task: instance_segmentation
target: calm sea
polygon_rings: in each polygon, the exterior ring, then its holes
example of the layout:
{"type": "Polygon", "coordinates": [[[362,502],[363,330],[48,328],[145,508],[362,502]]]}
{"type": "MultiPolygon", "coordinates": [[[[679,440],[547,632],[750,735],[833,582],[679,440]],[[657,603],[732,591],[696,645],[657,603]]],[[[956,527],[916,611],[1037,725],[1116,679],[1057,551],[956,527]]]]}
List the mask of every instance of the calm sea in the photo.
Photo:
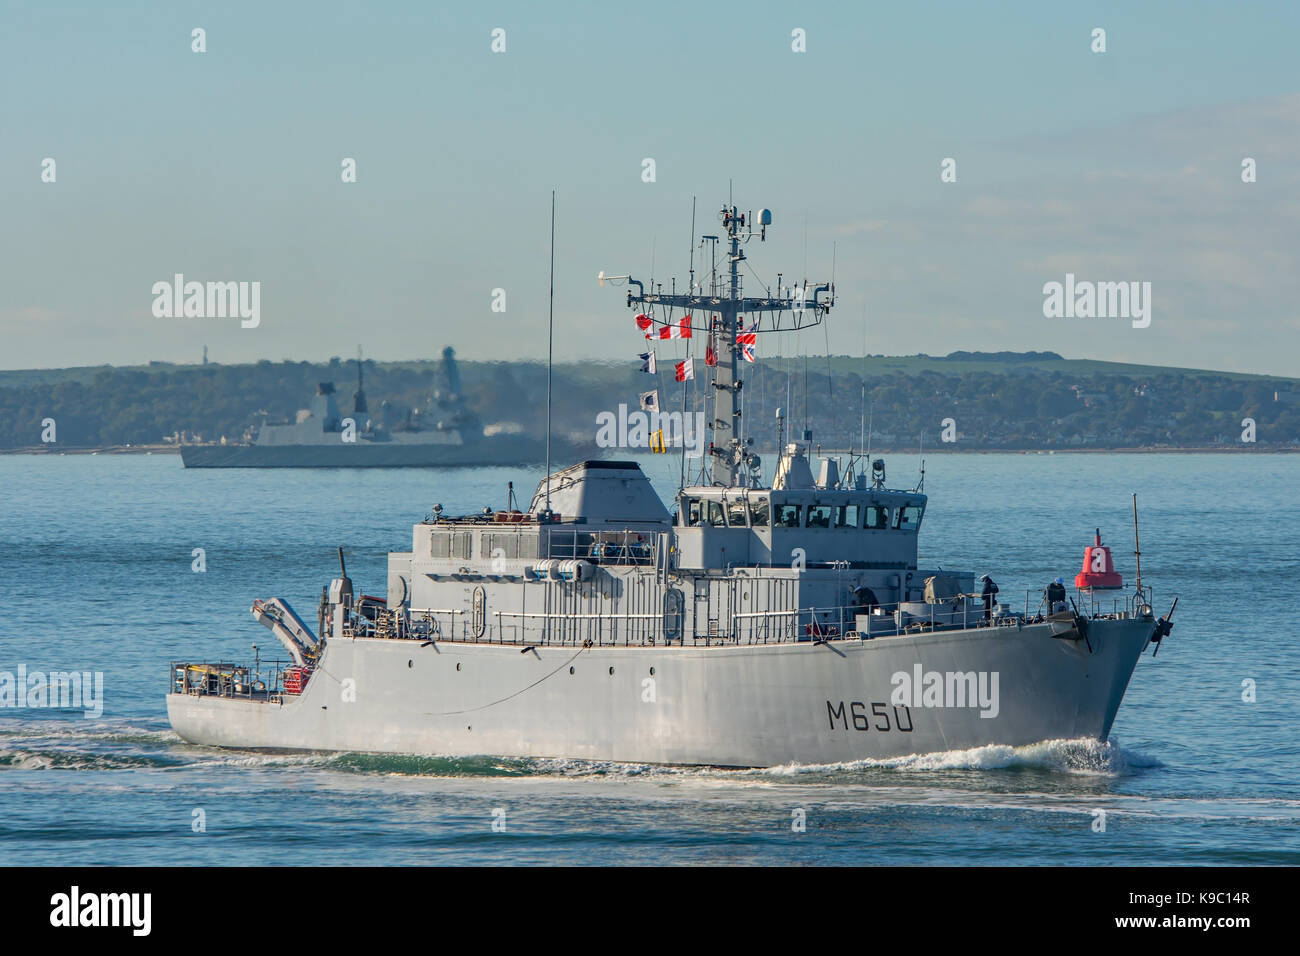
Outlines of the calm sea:
{"type": "MultiPolygon", "coordinates": [[[[1058,574],[1070,578],[1098,525],[1127,578],[1132,578],[1131,492],[1140,493],[1144,581],[1154,585],[1159,612],[1180,595],[1175,631],[1158,657],[1141,659],[1108,744],[1060,742],[918,756],[878,763],[724,771],[567,761],[245,753],[190,746],[170,732],[164,712],[169,659],[244,658],[275,641],[246,611],[253,598],[283,595],[310,618],[322,584],[336,571],[335,546],[346,548],[350,574],[364,592],[383,593],[386,551],[409,548],[411,526],[439,502],[451,513],[503,506],[510,478],[526,503],[541,471],[184,471],[177,456],[3,456],[0,464],[0,669],[103,671],[103,714],[0,709],[0,864],[836,863],[841,864],[1300,864],[1300,631],[1297,627],[1300,455],[937,455],[927,461],[923,562],[992,573],[1012,606],[1058,574]],[[206,572],[191,571],[196,548],[205,549],[206,572]],[[795,810],[804,811],[806,832],[791,829],[795,810]]],[[[659,458],[646,465],[665,497],[676,487],[678,462],[659,458]]],[[[916,458],[889,460],[891,485],[915,484],[916,458]]]]}

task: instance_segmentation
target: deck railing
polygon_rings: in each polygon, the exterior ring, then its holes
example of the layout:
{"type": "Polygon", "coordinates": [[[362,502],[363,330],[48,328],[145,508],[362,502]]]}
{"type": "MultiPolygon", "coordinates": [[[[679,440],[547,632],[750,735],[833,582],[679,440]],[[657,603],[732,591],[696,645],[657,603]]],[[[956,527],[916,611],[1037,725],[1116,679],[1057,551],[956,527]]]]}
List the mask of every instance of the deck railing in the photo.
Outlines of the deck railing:
{"type": "MultiPolygon", "coordinates": [[[[354,618],[345,629],[344,637],[520,645],[609,646],[672,644],[765,644],[850,638],[898,637],[921,632],[1000,626],[1014,626],[1043,619],[1045,612],[1034,613],[1027,595],[1025,613],[1013,612],[1004,604],[997,604],[986,614],[980,593],[960,594],[941,603],[910,602],[863,605],[810,606],[724,613],[718,618],[698,619],[691,634],[684,608],[667,608],[663,611],[588,612],[487,609],[478,625],[472,609],[403,609],[382,613],[376,621],[354,618]]],[[[1078,609],[1087,616],[1132,616],[1136,598],[1114,597],[1109,611],[1097,599],[1078,609]]]]}
{"type": "Polygon", "coordinates": [[[217,696],[225,698],[266,701],[280,700],[284,692],[284,679],[286,670],[297,665],[293,661],[256,659],[253,663],[221,661],[211,662],[171,661],[169,667],[169,692],[197,696],[217,696]]]}
{"type": "Polygon", "coordinates": [[[546,559],[579,559],[607,565],[649,565],[655,562],[655,533],[630,531],[595,531],[574,526],[553,525],[547,530],[546,559]]]}
{"type": "MultiPolygon", "coordinates": [[[[986,616],[981,594],[960,594],[944,603],[922,604],[924,613],[916,613],[918,602],[902,602],[909,607],[899,616],[900,604],[815,606],[732,613],[719,620],[711,619],[695,633],[685,633],[683,607],[672,612],[586,613],[494,610],[487,613],[482,633],[476,635],[468,609],[404,609],[382,613],[374,620],[352,617],[343,637],[535,646],[623,646],[686,645],[699,646],[777,644],[818,641],[893,639],[948,630],[990,627],[1017,627],[1045,619],[1045,605],[1032,606],[1033,597],[1046,598],[1042,591],[1027,591],[1025,614],[1011,613],[1003,603],[986,616]],[[859,629],[859,617],[865,617],[866,629],[859,629]]],[[[169,690],[173,693],[281,703],[285,701],[285,675],[295,665],[294,661],[257,659],[253,663],[172,661],[169,666],[169,690]]],[[[1148,589],[1134,593],[1074,595],[1079,612],[1088,617],[1130,618],[1151,612],[1152,592],[1148,589]]]]}
{"type": "MultiPolygon", "coordinates": [[[[1006,603],[997,603],[987,612],[980,593],[960,593],[938,603],[911,601],[864,605],[807,606],[750,611],[713,607],[702,616],[689,614],[689,596],[675,604],[668,600],[652,611],[624,601],[624,611],[510,610],[481,607],[459,608],[401,608],[371,617],[351,616],[345,623],[341,637],[517,645],[610,646],[777,644],[814,640],[875,639],[946,630],[1018,626],[1043,620],[1048,614],[1044,591],[1026,591],[1024,612],[1012,611],[1006,603]]],[[[1151,591],[1137,593],[1073,594],[1074,605],[1086,617],[1133,617],[1149,611],[1151,591]]],[[[242,684],[231,677],[217,691],[226,696],[250,696],[243,684],[256,683],[258,677],[244,677],[242,684]]],[[[276,669],[264,685],[278,693],[282,683],[282,668],[276,669]]]]}

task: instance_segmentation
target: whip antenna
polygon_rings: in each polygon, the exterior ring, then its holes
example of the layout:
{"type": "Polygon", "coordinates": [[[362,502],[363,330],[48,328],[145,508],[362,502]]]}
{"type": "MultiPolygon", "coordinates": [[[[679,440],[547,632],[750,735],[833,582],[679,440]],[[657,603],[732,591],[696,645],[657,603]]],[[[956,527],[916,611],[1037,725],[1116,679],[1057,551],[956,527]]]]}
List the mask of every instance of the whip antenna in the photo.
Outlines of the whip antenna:
{"type": "Polygon", "coordinates": [[[551,453],[553,334],[554,273],[555,229],[555,189],[552,193],[551,228],[550,281],[548,328],[547,400],[546,429],[546,485],[545,512],[549,520],[550,513],[551,481],[551,453]]]}

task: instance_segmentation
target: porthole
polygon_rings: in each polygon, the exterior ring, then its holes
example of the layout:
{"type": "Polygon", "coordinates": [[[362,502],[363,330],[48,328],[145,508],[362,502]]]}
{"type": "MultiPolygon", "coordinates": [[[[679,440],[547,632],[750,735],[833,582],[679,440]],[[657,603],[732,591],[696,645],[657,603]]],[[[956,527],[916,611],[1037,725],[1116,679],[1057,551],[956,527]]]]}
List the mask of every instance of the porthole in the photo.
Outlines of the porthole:
{"type": "Polygon", "coordinates": [[[413,660],[408,659],[408,669],[413,668],[413,660]]]}
{"type": "Polygon", "coordinates": [[[650,676],[654,676],[655,674],[655,669],[654,667],[650,667],[649,672],[650,676]]]}
{"type": "Polygon", "coordinates": [[[575,673],[575,669],[572,665],[571,667],[570,665],[569,670],[570,675],[574,675],[575,673]]]}
{"type": "Polygon", "coordinates": [[[615,669],[612,665],[609,669],[609,673],[611,676],[615,674],[615,669]]]}
{"type": "Polygon", "coordinates": [[[458,662],[456,665],[456,669],[457,671],[461,671],[462,667],[461,663],[458,662]]]}

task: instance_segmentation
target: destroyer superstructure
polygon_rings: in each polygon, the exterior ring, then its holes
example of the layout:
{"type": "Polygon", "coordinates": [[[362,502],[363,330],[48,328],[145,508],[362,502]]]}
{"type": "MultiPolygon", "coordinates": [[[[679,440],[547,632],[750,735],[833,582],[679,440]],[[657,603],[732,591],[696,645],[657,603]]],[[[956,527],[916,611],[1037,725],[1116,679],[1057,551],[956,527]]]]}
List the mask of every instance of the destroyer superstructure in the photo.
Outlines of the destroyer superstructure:
{"type": "MultiPolygon", "coordinates": [[[[464,402],[459,370],[452,347],[443,349],[441,368],[443,387],[426,409],[397,410],[386,402],[372,415],[364,392],[361,359],[357,358],[357,385],[350,412],[341,411],[333,382],[320,382],[308,408],[299,411],[296,421],[278,424],[261,422],[250,442],[240,443],[185,444],[180,449],[185,468],[325,468],[470,467],[543,463],[545,456],[545,442],[523,434],[485,434],[483,424],[464,402]]],[[[561,447],[567,451],[575,446],[565,441],[561,447]]]]}
{"type": "Polygon", "coordinates": [[[188,741],[229,747],[531,756],[737,766],[838,762],[1046,739],[1107,736],[1140,652],[1169,633],[1170,621],[1153,617],[1148,590],[1108,595],[1105,607],[1080,592],[1077,605],[1017,611],[984,598],[972,573],[920,567],[916,544],[929,500],[922,490],[889,488],[882,461],[823,459],[815,474],[807,441],[784,442],[767,484],[741,409],[743,349],[771,315],[771,328],[816,321],[834,304],[831,283],[744,296],[739,275],[743,243],[771,225],[727,205],[722,213],[730,264],[723,281],[664,295],[625,275],[628,307],[682,311],[717,344],[707,481],[680,486],[669,509],[633,461],[584,461],[543,478],[530,504],[452,517],[439,506],[414,526],[410,549],[389,554],[386,594],[357,594],[344,567],[322,594],[315,633],[279,598],[254,604],[254,614],[278,635],[293,659],[281,665],[171,664],[168,709],[172,725],[188,741]]]}

